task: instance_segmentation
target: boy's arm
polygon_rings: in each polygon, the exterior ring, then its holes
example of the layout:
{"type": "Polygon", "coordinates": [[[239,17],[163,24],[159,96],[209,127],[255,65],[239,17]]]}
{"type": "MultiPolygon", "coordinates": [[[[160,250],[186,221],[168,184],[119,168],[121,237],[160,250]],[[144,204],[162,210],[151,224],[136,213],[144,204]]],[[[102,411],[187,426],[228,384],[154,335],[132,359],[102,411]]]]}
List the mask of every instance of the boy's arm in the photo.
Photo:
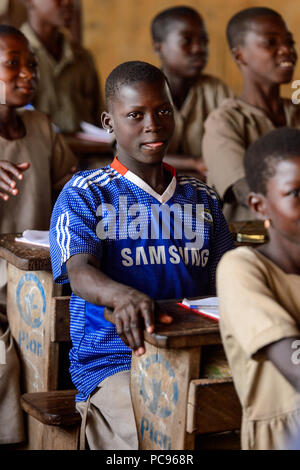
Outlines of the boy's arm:
{"type": "MultiPolygon", "coordinates": [[[[143,331],[145,327],[148,333],[154,332],[154,302],[151,298],[139,291],[120,283],[114,281],[102,272],[99,268],[99,263],[96,257],[89,254],[79,254],[71,257],[66,264],[68,275],[72,290],[76,295],[95,305],[104,305],[113,309],[113,313],[117,332],[126,345],[130,347],[139,356],[145,353],[143,337],[143,331]]],[[[171,318],[166,315],[159,317],[159,321],[166,323],[170,322],[171,318]]]]}
{"type": "Polygon", "coordinates": [[[221,107],[211,113],[205,123],[205,131],[202,144],[202,152],[204,161],[208,169],[208,176],[209,184],[213,185],[222,199],[226,202],[230,203],[235,195],[232,189],[237,182],[245,177],[245,173],[243,163],[243,159],[245,151],[245,145],[244,138],[242,134],[243,129],[240,129],[234,111],[225,109],[221,107]]]}
{"type": "Polygon", "coordinates": [[[272,363],[287,380],[300,394],[300,336],[295,337],[285,338],[271,344],[264,348],[264,352],[267,357],[272,363]]]}

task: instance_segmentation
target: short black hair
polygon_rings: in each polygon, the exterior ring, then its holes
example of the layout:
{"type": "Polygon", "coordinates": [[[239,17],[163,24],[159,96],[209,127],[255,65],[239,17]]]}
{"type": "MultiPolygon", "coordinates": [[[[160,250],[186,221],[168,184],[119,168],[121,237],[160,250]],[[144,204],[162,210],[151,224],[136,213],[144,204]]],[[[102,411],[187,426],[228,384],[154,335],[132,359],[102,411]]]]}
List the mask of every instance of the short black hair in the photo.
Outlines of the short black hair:
{"type": "Polygon", "coordinates": [[[162,71],[155,66],[146,62],[138,61],[127,61],[117,66],[109,75],[106,80],[105,87],[105,92],[106,104],[108,108],[113,98],[117,92],[122,86],[129,85],[139,82],[144,82],[149,83],[161,81],[165,81],[167,83],[167,79],[162,71]]]}
{"type": "Polygon", "coordinates": [[[265,7],[252,7],[243,10],[234,15],[230,20],[227,26],[226,31],[226,35],[229,46],[231,50],[235,47],[239,46],[244,44],[244,39],[246,34],[249,30],[250,21],[251,22],[259,18],[267,16],[271,16],[279,18],[283,21],[282,17],[279,13],[272,9],[265,7]]]}
{"type": "Polygon", "coordinates": [[[266,188],[268,180],[275,174],[277,164],[281,161],[300,156],[300,130],[295,128],[283,127],[272,131],[255,141],[247,150],[244,157],[244,164],[247,183],[250,190],[256,193],[260,193],[266,195],[266,188]]]}
{"type": "Polygon", "coordinates": [[[204,23],[203,19],[198,12],[194,9],[190,7],[184,6],[179,6],[177,7],[172,7],[165,10],[156,15],[152,21],[151,26],[151,31],[153,42],[160,42],[164,41],[170,30],[170,28],[174,22],[180,20],[185,17],[193,16],[198,18],[204,23]]]}
{"type": "Polygon", "coordinates": [[[27,41],[27,40],[24,34],[18,29],[13,26],[4,24],[0,24],[0,38],[1,36],[5,36],[12,35],[17,36],[27,41]]]}

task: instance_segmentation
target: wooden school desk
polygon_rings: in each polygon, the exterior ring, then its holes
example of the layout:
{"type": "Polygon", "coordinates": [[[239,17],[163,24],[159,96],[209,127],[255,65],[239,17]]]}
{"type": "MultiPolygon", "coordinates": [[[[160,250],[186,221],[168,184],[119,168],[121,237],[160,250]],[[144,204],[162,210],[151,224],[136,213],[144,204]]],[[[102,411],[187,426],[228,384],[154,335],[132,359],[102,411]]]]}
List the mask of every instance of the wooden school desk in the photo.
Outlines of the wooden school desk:
{"type": "MultiPolygon", "coordinates": [[[[241,408],[233,384],[231,377],[206,378],[205,367],[207,358],[213,359],[214,350],[223,350],[219,331],[218,322],[206,318],[178,305],[176,301],[162,301],[157,303],[162,310],[170,314],[173,318],[172,324],[167,325],[157,324],[154,334],[144,333],[146,352],[143,356],[139,357],[132,355],[131,378],[131,392],[139,439],[140,448],[144,450],[175,450],[194,449],[196,445],[196,436],[232,431],[240,429],[241,421],[241,408]]],[[[106,309],[105,316],[107,320],[113,321],[111,310],[106,309]]]]}

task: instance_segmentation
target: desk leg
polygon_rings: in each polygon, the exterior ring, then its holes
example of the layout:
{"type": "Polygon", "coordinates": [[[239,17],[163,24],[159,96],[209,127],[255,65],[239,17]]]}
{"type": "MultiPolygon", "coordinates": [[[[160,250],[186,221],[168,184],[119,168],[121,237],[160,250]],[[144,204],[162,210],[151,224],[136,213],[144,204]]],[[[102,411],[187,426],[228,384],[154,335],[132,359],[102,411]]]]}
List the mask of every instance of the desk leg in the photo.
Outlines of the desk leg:
{"type": "Polygon", "coordinates": [[[147,343],[145,355],[140,358],[133,355],[131,371],[131,392],[139,438],[140,449],[147,450],[154,449],[173,450],[194,449],[194,435],[186,433],[186,421],[188,393],[190,380],[199,377],[201,348],[179,349],[164,349],[155,347],[147,343]]]}

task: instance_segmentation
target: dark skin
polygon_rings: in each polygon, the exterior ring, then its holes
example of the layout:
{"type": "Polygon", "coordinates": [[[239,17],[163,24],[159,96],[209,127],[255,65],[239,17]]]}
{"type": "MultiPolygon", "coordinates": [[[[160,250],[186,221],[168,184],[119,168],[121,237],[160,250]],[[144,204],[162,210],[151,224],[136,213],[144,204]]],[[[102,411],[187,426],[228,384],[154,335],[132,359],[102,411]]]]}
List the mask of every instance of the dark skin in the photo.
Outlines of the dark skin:
{"type": "MultiPolygon", "coordinates": [[[[6,35],[0,36],[0,79],[4,87],[4,103],[0,104],[0,136],[7,140],[14,140],[22,138],[26,135],[26,131],[23,122],[17,114],[16,108],[25,106],[29,103],[34,95],[37,85],[37,65],[35,57],[29,46],[27,40],[17,35],[6,35]]],[[[23,172],[29,168],[30,164],[27,161],[16,165],[11,162],[0,160],[0,199],[7,201],[10,196],[16,196],[18,192],[16,180],[23,180],[23,172]]]]}
{"type": "MultiPolygon", "coordinates": [[[[261,253],[288,274],[300,275],[300,153],[299,155],[286,160],[275,163],[276,167],[274,176],[270,178],[267,183],[267,190],[265,195],[251,192],[249,195],[249,205],[257,217],[262,220],[269,219],[271,224],[269,231],[269,242],[258,249],[261,253]]],[[[300,340],[300,332],[298,336],[283,339],[273,343],[264,348],[264,352],[266,356],[299,393],[300,391],[300,368],[292,362],[291,357],[294,350],[292,346],[294,342],[300,340]]]]}
{"type": "MultiPolygon", "coordinates": [[[[178,110],[180,110],[187,96],[190,89],[200,78],[203,70],[207,63],[208,51],[208,37],[204,22],[200,16],[196,15],[188,15],[172,22],[166,35],[163,41],[154,43],[154,49],[161,61],[163,70],[168,79],[169,84],[173,101],[178,110]]],[[[193,170],[199,173],[202,178],[205,179],[206,166],[200,161],[189,155],[168,155],[164,160],[179,170],[193,170]]]]}
{"type": "MultiPolygon", "coordinates": [[[[249,23],[243,44],[237,46],[231,51],[235,60],[241,71],[243,78],[243,89],[240,98],[251,105],[263,110],[276,127],[286,126],[286,119],[280,94],[280,85],[288,83],[292,80],[294,70],[297,60],[297,54],[294,45],[293,36],[288,30],[283,20],[274,16],[263,16],[249,23]]],[[[247,207],[247,203],[245,194],[248,194],[247,187],[245,179],[238,181],[232,188],[233,194],[238,203],[247,207]]]]}
{"type": "MultiPolygon", "coordinates": [[[[131,86],[123,86],[117,91],[109,106],[109,112],[104,112],[102,116],[102,123],[104,128],[114,133],[116,137],[118,160],[131,171],[141,178],[159,194],[163,194],[171,180],[170,174],[163,169],[162,161],[174,129],[173,111],[168,88],[164,80],[152,83],[137,82],[131,86]]],[[[67,270],[71,286],[74,293],[87,301],[97,305],[105,305],[112,308],[117,331],[124,342],[139,356],[145,353],[143,334],[144,328],[151,334],[155,327],[155,303],[150,297],[137,290],[114,281],[103,273],[97,259],[89,254],[82,254],[71,257],[67,262],[67,270]]],[[[158,322],[170,323],[172,318],[158,311],[158,322]]]]}
{"type": "Polygon", "coordinates": [[[25,0],[28,13],[28,21],[31,27],[49,53],[53,56],[56,61],[60,60],[62,54],[63,40],[63,35],[60,30],[61,27],[70,27],[72,19],[73,7],[73,0],[49,0],[45,1],[41,0],[25,0]]]}
{"type": "Polygon", "coordinates": [[[27,170],[30,166],[30,162],[26,162],[19,164],[14,164],[10,162],[1,160],[0,163],[0,199],[6,201],[12,196],[16,196],[19,191],[15,179],[19,180],[23,180],[23,172],[27,170]]]}

